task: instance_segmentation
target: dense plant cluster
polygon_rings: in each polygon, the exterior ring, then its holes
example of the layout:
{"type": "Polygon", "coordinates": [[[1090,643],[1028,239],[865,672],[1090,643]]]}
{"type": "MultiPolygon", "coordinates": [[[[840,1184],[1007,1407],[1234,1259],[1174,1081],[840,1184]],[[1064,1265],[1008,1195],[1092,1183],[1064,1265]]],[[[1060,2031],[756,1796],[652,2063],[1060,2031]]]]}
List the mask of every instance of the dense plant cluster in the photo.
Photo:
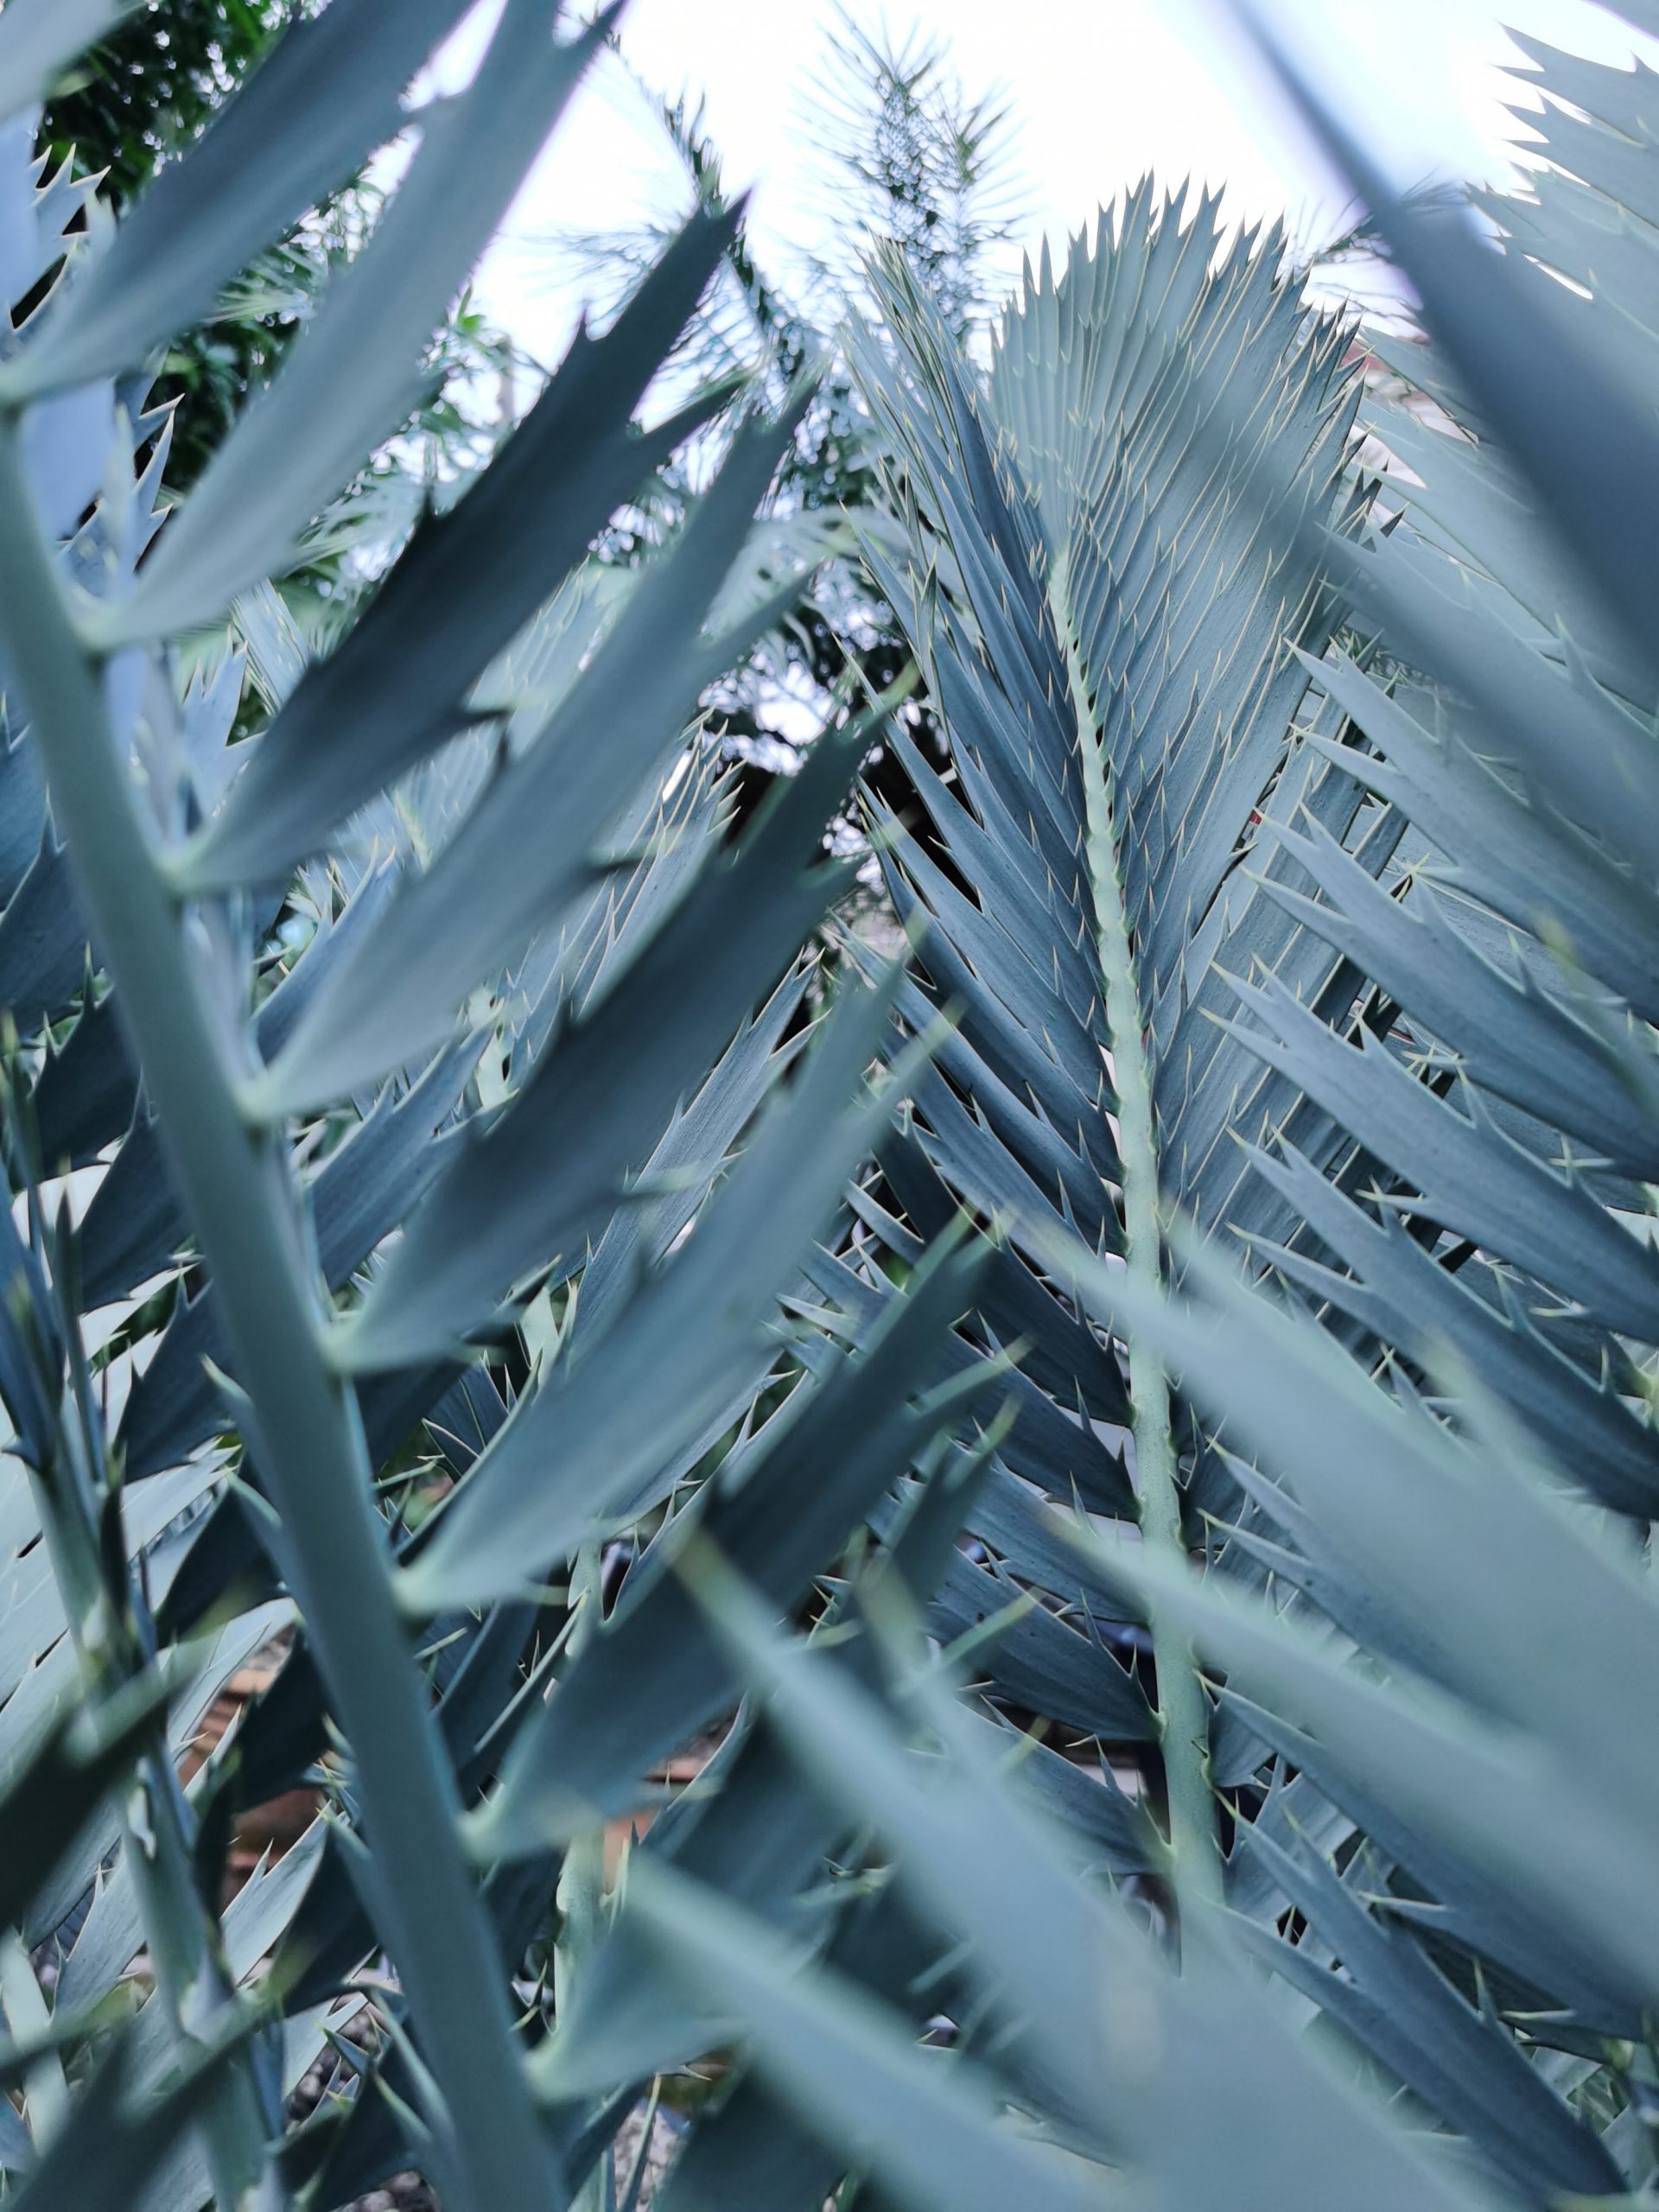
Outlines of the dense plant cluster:
{"type": "Polygon", "coordinates": [[[449,2212],[637,2205],[639,2113],[679,2109],[664,2211],[1261,2206],[1459,2212],[1652,2201],[1659,1944],[1653,1897],[1655,1590],[1659,773],[1650,604],[1659,574],[1652,78],[1541,52],[1544,143],[1527,190],[1468,209],[1402,207],[1310,102],[1420,302],[1426,339],[1375,341],[1402,401],[1369,399],[1347,327],[1306,308],[1274,235],[1223,241],[1215,205],[1141,193],[1027,279],[982,362],[923,270],[890,251],[849,350],[880,456],[880,506],[852,518],[949,749],[944,771],[898,717],[906,684],[826,728],[755,816],[736,823],[702,709],[804,592],[766,508],[809,395],[660,381],[738,231],[716,207],[688,218],[601,335],[581,332],[523,423],[313,652],[276,594],[316,520],[411,416],[432,335],[610,26],[507,0],[472,82],[419,110],[416,152],[385,213],[170,512],[152,365],[243,270],[410,124],[404,97],[463,0],[338,0],[291,24],[251,80],[112,228],[35,145],[37,105],[114,9],[10,0],[0,17],[0,238],[14,323],[0,340],[0,999],[5,1006],[0,1499],[0,2193],[31,2212],[340,2206],[412,2166],[449,2212]],[[839,922],[854,868],[825,849],[878,741],[905,773],[861,794],[905,949],[887,963],[839,922]],[[626,566],[607,534],[717,421],[720,466],[626,566]],[[316,1817],[227,1895],[227,1847],[253,1809],[303,1789],[316,1817]],[[273,1671],[202,1760],[202,1719],[255,1654],[273,1671]]]}

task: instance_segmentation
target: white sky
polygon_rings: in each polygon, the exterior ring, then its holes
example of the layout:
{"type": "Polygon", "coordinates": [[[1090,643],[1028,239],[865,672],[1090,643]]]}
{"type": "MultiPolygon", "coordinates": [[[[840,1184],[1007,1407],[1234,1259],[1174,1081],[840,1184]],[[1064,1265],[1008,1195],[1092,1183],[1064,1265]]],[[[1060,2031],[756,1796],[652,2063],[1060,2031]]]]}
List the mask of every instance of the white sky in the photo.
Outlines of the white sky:
{"type": "MultiPolygon", "coordinates": [[[[1344,200],[1237,28],[1224,0],[853,0],[860,23],[943,35],[969,93],[1000,89],[1013,108],[1016,151],[1031,212],[1009,270],[1046,235],[1059,240],[1148,168],[1169,184],[1188,176],[1228,188],[1230,211],[1244,220],[1285,215],[1304,238],[1331,229],[1344,200]]],[[[1629,57],[1631,34],[1582,0],[1271,0],[1258,1],[1288,48],[1402,183],[1432,173],[1498,176],[1516,126],[1502,105],[1514,92],[1500,65],[1519,59],[1499,24],[1612,61],[1629,57]]],[[[658,90],[706,94],[709,128],[725,155],[728,183],[756,188],[751,230],[766,266],[786,280],[791,251],[817,242],[813,156],[815,83],[823,77],[833,0],[632,0],[622,42],[636,70],[658,90]]],[[[607,60],[590,75],[480,274],[481,305],[545,362],[561,351],[578,304],[545,241],[557,233],[611,228],[680,191],[677,166],[625,72],[607,60]]]]}

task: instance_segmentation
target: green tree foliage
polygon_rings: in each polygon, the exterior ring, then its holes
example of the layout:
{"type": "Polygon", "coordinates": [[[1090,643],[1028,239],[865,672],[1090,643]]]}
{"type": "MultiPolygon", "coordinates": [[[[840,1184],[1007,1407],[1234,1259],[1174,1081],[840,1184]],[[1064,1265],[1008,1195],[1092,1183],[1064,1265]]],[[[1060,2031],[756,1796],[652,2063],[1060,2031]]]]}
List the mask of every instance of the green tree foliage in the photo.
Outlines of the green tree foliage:
{"type": "MultiPolygon", "coordinates": [[[[259,69],[289,22],[317,13],[316,0],[146,0],[63,72],[42,115],[36,148],[49,167],[98,176],[99,201],[118,216],[209,127],[227,99],[259,69]]],[[[165,476],[170,493],[189,488],[251,394],[268,381],[334,274],[362,248],[383,202],[365,168],[347,180],[229,281],[200,323],[175,334],[159,363],[149,395],[152,405],[171,407],[165,476]]],[[[332,600],[349,592],[355,576],[347,552],[366,553],[372,566],[403,537],[423,481],[464,474],[488,456],[491,399],[498,379],[521,368],[512,346],[464,296],[452,308],[433,348],[413,435],[371,466],[372,486],[359,488],[349,524],[339,514],[315,548],[303,575],[285,581],[288,602],[310,630],[328,633],[332,600]]]]}
{"type": "Polygon", "coordinates": [[[185,0],[177,6],[145,5],[116,25],[106,39],[73,63],[53,93],[43,120],[41,141],[54,168],[73,153],[83,168],[100,171],[100,190],[120,212],[151,181],[162,163],[196,137],[226,99],[264,57],[296,9],[294,0],[185,0]]]}
{"type": "MultiPolygon", "coordinates": [[[[182,5],[150,0],[68,69],[45,109],[38,143],[52,170],[69,162],[82,174],[98,174],[100,196],[118,214],[152,181],[161,166],[200,136],[226,99],[261,62],[296,9],[296,0],[185,0],[182,5]]],[[[349,194],[307,224],[305,232],[273,248],[260,269],[240,280],[208,326],[176,335],[162,365],[156,397],[177,401],[168,464],[170,482],[183,486],[194,480],[250,391],[266,380],[333,259],[346,253],[366,213],[349,194]]]]}
{"type": "MultiPolygon", "coordinates": [[[[879,452],[843,341],[849,311],[874,308],[864,264],[883,244],[903,250],[925,292],[963,340],[983,328],[1000,286],[996,257],[1012,236],[1022,202],[1007,111],[993,99],[966,94],[941,40],[869,35],[843,13],[830,27],[810,118],[817,158],[816,187],[837,247],[828,258],[806,254],[789,268],[771,268],[746,231],[683,340],[676,366],[699,381],[741,372],[756,377],[779,404],[805,373],[816,378],[782,470],[777,495],[778,557],[821,562],[815,588],[754,658],[715,696],[709,726],[734,768],[736,804],[747,812],[794,758],[805,702],[822,710],[849,688],[866,698],[887,691],[908,669],[909,646],[852,543],[846,517],[871,511],[880,497],[879,452]]],[[[718,209],[729,206],[721,154],[699,108],[640,87],[683,169],[695,203],[718,209]]],[[[607,297],[632,281],[662,242],[660,226],[551,240],[576,276],[607,297]]],[[[939,737],[928,701],[918,696],[904,710],[912,737],[938,759],[939,737]]],[[[661,516],[645,516],[613,542],[616,556],[632,560],[648,542],[661,516]]],[[[897,797],[890,758],[879,747],[866,772],[897,797]]]]}
{"type": "Polygon", "coordinates": [[[830,243],[810,264],[831,298],[844,303],[868,297],[864,267],[872,247],[884,245],[899,252],[948,326],[965,343],[979,330],[1000,302],[1001,285],[995,258],[1015,232],[1023,198],[1014,169],[1009,109],[992,93],[969,98],[956,73],[946,41],[939,35],[871,34],[843,10],[829,35],[828,68],[815,116],[830,243]]]}

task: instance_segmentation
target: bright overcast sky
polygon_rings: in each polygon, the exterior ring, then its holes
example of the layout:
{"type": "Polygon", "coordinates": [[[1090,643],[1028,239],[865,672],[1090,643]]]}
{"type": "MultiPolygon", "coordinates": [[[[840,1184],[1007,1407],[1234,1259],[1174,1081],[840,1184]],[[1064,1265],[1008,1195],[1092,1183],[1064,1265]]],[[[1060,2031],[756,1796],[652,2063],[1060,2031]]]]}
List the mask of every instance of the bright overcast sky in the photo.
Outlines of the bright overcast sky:
{"type": "MultiPolygon", "coordinates": [[[[1304,238],[1330,229],[1343,200],[1238,32],[1224,0],[853,0],[856,21],[902,35],[913,28],[944,37],[969,94],[998,89],[1013,109],[1015,151],[1030,212],[1020,248],[1065,235],[1148,168],[1172,184],[1188,175],[1227,188],[1230,210],[1244,220],[1285,215],[1304,238]]],[[[1499,25],[1611,60],[1629,57],[1630,34],[1585,0],[1259,0],[1288,48],[1403,183],[1431,173],[1501,175],[1505,143],[1517,130],[1503,105],[1514,92],[1501,67],[1519,59],[1499,25]]],[[[623,44],[635,70],[659,91],[705,96],[708,125],[724,154],[728,183],[755,187],[752,231],[766,265],[786,278],[791,249],[815,244],[814,87],[823,73],[834,0],[634,0],[624,20],[623,44]]],[[[625,72],[608,60],[596,68],[535,174],[481,275],[481,304],[543,360],[562,349],[576,304],[543,240],[558,233],[612,228],[684,189],[674,162],[625,72]]]]}

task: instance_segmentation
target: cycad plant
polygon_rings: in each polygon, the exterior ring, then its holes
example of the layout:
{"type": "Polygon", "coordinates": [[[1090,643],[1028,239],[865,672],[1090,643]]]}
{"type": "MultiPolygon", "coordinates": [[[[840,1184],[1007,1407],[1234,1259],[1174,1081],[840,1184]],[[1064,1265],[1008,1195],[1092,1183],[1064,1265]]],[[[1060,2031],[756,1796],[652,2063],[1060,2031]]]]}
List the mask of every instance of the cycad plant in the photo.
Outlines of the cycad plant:
{"type": "Polygon", "coordinates": [[[1358,478],[1351,332],[1309,315],[1268,238],[1220,249],[1215,209],[1143,195],[1026,286],[982,372],[894,261],[859,354],[897,519],[869,547],[951,747],[940,776],[887,717],[830,730],[740,838],[695,734],[698,696],[789,603],[756,586],[752,524],[791,426],[712,390],[663,415],[650,391],[733,232],[696,215],[461,499],[424,522],[329,656],[308,663],[264,582],[413,401],[423,346],[608,22],[561,35],[551,6],[508,0],[471,86],[410,116],[399,97],[460,6],[332,0],[116,230],[64,252],[86,188],[32,170],[29,105],[108,11],[12,0],[0,17],[13,296],[66,265],[0,360],[6,1131],[0,1766],[0,2169],[25,2207],[334,2205],[414,2164],[449,2212],[639,2201],[610,2146],[640,2101],[701,2088],[659,2207],[1421,2207],[1645,2201],[1653,2092],[1651,1417],[1655,772],[1649,80],[1548,56],[1550,168],[1474,229],[1395,207],[1344,145],[1434,337],[1389,362],[1416,397],[1366,423],[1401,469],[1358,478]],[[239,267],[399,128],[420,146],[384,221],[175,514],[156,512],[166,426],[144,410],[146,363],[239,267]],[[804,954],[847,880],[822,836],[877,730],[911,766],[917,805],[871,823],[909,942],[902,976],[849,944],[833,995],[804,954]],[[586,556],[662,461],[696,439],[705,487],[677,531],[623,576],[586,556]],[[322,1793],[318,1824],[220,1909],[225,1837],[240,1809],[301,1782],[322,1793]],[[228,1675],[276,1642],[282,1671],[188,1783],[177,1758],[228,1675]],[[293,2128],[288,2092],[327,2053],[331,2094],[293,2128]]]}
{"type": "MultiPolygon", "coordinates": [[[[665,458],[731,406],[723,387],[639,428],[632,417],[732,236],[728,221],[694,217],[601,337],[583,334],[496,465],[419,531],[334,652],[308,666],[264,581],[414,399],[427,340],[608,26],[564,35],[540,0],[506,7],[470,86],[409,116],[400,94],[460,7],[336,5],[293,28],[245,92],[118,229],[65,252],[88,188],[32,166],[30,106],[101,16],[24,3],[0,17],[12,296],[60,273],[0,364],[9,894],[0,930],[9,1044],[5,1698],[9,2062],[3,2162],[35,2204],[339,2202],[397,2165],[420,2164],[451,2206],[560,2203],[585,2183],[622,2111],[537,2094],[515,2019],[570,2000],[599,1901],[602,1782],[582,1783],[569,1740],[592,1675],[603,1538],[654,1513],[748,1413],[779,1357],[778,1310],[869,1136],[862,1092],[880,1001],[851,992],[804,1060],[804,946],[847,876],[819,848],[865,741],[836,732],[735,848],[689,724],[703,687],[787,606],[794,584],[757,597],[745,544],[791,423],[743,418],[683,529],[621,589],[585,568],[587,548],[665,458]],[[376,232],[175,513],[156,512],[168,426],[143,410],[145,362],[270,238],[402,127],[419,147],[376,232]],[[385,1956],[381,2088],[337,2100],[284,2148],[285,2095],[362,2003],[358,1967],[385,1956]],[[219,1914],[223,1844],[237,1809],[308,1778],[326,1787],[326,1817],[219,1914]],[[292,1639],[272,1689],[186,1789],[175,1762],[226,1677],[276,1636],[292,1639]],[[180,683],[168,645],[220,626],[234,605],[269,725],[227,751],[245,664],[180,683]],[[775,1075],[801,1066],[714,1203],[703,1202],[775,1075]],[[511,1417],[480,1356],[493,1341],[519,1362],[511,1417]],[[442,1466],[469,1476],[453,1504],[416,1529],[442,1466]]],[[[763,1432],[705,1515],[725,1549],[790,1604],[967,1393],[912,1408],[918,1347],[949,1330],[962,1261],[944,1262],[876,1340],[823,1364],[793,1410],[862,1446],[827,1461],[812,1507],[783,1514],[777,1489],[809,1456],[763,1432]]],[[[662,1735],[717,1715],[726,1675],[677,1643],[648,1591],[615,1619],[621,1672],[643,1631],[647,1669],[598,1707],[590,1758],[643,1777],[662,1735]]]]}
{"type": "Polygon", "coordinates": [[[996,1239],[966,1337],[1019,1356],[1027,1404],[964,1504],[973,1565],[1009,1602],[999,1622],[869,1593],[862,1681],[828,1649],[799,1649],[707,1565],[704,1586],[779,1737],[812,1786],[872,1823],[907,1916],[957,1946],[921,2001],[951,2026],[949,2063],[915,2050],[913,2019],[846,1973],[807,1976],[729,1916],[716,1946],[683,1888],[637,1868],[623,1917],[674,1971],[723,1988],[754,2025],[753,2064],[809,2129],[840,2132],[882,2190],[909,2204],[1418,2205],[1647,2202],[1651,2187],[1650,1750],[1643,1718],[1659,1635],[1646,1559],[1653,1503],[1655,731],[1652,711],[1651,78],[1543,53],[1545,168],[1470,216],[1399,206],[1318,109],[1421,301],[1430,341],[1387,351],[1406,403],[1364,413],[1395,467],[1380,486],[1346,480],[1341,346],[1274,277],[1275,241],[1220,254],[1210,213],[1146,200],[1029,283],[981,376],[890,275],[894,350],[866,349],[912,554],[885,569],[953,741],[947,779],[914,762],[915,819],[880,824],[899,909],[927,925],[899,1011],[912,1033],[948,1006],[957,1016],[857,1205],[869,1258],[906,1254],[963,1201],[996,1239]],[[962,1687],[1067,1748],[1087,1813],[1041,1830],[962,1687]],[[1152,1870],[1153,1934],[1101,1893],[1100,1807],[1135,1763],[1168,1811],[1116,1872],[1152,1870]],[[1039,1426],[1065,1418],[1069,1449],[1033,1451],[1039,1426]],[[917,1631],[957,1635],[942,1665],[917,1631]]]}
{"type": "Polygon", "coordinates": [[[1307,995],[1328,990],[1339,958],[1282,915],[1253,877],[1272,850],[1274,815],[1306,799],[1363,840],[1357,790],[1321,763],[1311,781],[1295,722],[1338,612],[1324,584],[1317,524],[1338,512],[1352,406],[1339,327],[1306,330],[1301,302],[1276,274],[1281,241],[1239,239],[1220,267],[1215,207],[1157,208],[1144,188],[1090,247],[1080,238],[1058,284],[1046,264],[1005,321],[991,375],[982,384],[895,268],[884,319],[904,336],[901,359],[865,346],[872,396],[892,428],[894,492],[910,524],[911,563],[884,565],[953,737],[949,783],[909,753],[922,820],[876,819],[898,911],[927,927],[903,1011],[913,1028],[957,1005],[956,1032],[914,1088],[914,1120],[882,1150],[884,1184],[866,1211],[874,1237],[902,1252],[965,1200],[1007,1231],[978,1319],[988,1344],[1031,1344],[1021,1363],[1031,1406],[976,1505],[976,1532],[988,1550],[972,1614],[983,1618],[1033,1582],[1067,1601],[1033,1611],[998,1647],[1011,1700],[1124,1751],[1159,1739],[1172,1836],[1204,1882],[1214,1852],[1206,1722],[1181,1638],[1158,1656],[1154,1706],[1121,1601],[1072,1582],[1074,1552],[1049,1503],[1137,1520],[1149,1542],[1179,1554],[1204,1497],[1179,1479],[1177,1417],[1155,1351],[1135,1344],[1125,1369],[1043,1279],[1052,1241],[1071,1230],[1152,1288],[1163,1278],[1160,1218],[1173,1206],[1236,1228],[1255,1195],[1236,1136],[1271,1126],[1285,1108],[1257,1054],[1216,1020],[1233,1007],[1224,976],[1262,957],[1296,962],[1307,995]],[[1256,494],[1264,449],[1289,480],[1270,500],[1256,494]],[[1132,1475],[1120,1439],[1133,1429],[1132,1475]]]}

